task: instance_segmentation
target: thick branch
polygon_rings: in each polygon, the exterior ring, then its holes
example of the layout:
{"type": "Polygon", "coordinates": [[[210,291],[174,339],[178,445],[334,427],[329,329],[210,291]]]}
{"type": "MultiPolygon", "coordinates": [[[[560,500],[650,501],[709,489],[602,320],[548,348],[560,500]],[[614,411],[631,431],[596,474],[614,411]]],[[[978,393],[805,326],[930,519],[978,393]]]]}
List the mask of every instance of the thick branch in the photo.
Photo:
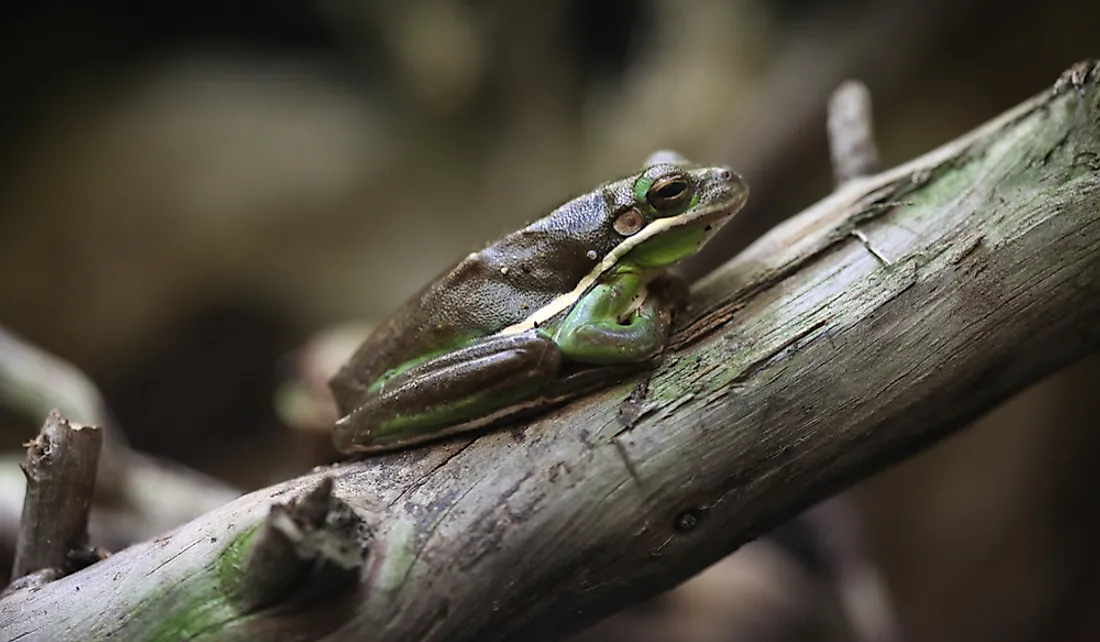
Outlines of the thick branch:
{"type": "Polygon", "coordinates": [[[306,639],[301,628],[274,627],[264,613],[245,614],[225,587],[238,583],[251,537],[278,497],[305,492],[326,474],[335,480],[335,491],[372,529],[373,537],[353,609],[328,612],[337,626],[326,639],[413,640],[549,640],[683,580],[806,506],[958,429],[994,404],[1100,345],[1100,87],[1078,68],[1078,85],[1068,81],[975,132],[899,169],[849,181],[840,191],[770,233],[695,289],[692,310],[680,325],[673,352],[651,378],[610,388],[525,426],[338,466],[245,496],[154,542],[138,545],[75,575],[0,600],[0,630],[9,637],[87,639],[249,639],[262,629],[267,640],[306,639]],[[852,233],[859,230],[888,263],[878,260],[852,233]]]}

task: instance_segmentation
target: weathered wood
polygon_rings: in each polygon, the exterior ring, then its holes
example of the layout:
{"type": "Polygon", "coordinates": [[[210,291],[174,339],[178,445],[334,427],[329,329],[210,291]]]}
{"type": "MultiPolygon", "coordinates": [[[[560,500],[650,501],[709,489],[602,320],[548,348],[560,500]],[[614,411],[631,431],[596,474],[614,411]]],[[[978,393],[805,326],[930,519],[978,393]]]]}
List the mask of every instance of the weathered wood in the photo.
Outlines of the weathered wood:
{"type": "Polygon", "coordinates": [[[341,465],[247,495],[153,542],[137,545],[73,576],[0,600],[0,631],[9,639],[223,640],[306,640],[310,634],[260,613],[244,615],[225,589],[239,580],[249,541],[274,500],[314,487],[322,474],[334,478],[336,495],[351,505],[375,532],[353,607],[323,614],[338,626],[325,640],[552,640],[623,606],[672,586],[816,501],[958,429],[996,403],[1100,346],[1100,94],[1094,65],[1078,67],[1057,86],[975,132],[900,168],[850,181],[838,192],[774,230],[694,289],[692,311],[680,322],[674,351],[652,377],[608,389],[521,427],[341,465]]]}
{"type": "Polygon", "coordinates": [[[81,556],[88,543],[87,528],[103,434],[98,427],[73,424],[54,411],[47,418],[38,436],[27,444],[26,460],[22,467],[27,480],[20,527],[11,574],[13,580],[36,571],[55,569],[64,574],[82,565],[75,562],[74,555],[81,556]]]}
{"type": "Polygon", "coordinates": [[[269,514],[251,542],[238,592],[238,598],[244,612],[249,613],[275,607],[288,611],[303,609],[342,593],[353,593],[356,579],[369,549],[369,537],[355,513],[347,504],[332,496],[332,479],[324,476],[317,487],[301,498],[271,506],[269,514]]]}

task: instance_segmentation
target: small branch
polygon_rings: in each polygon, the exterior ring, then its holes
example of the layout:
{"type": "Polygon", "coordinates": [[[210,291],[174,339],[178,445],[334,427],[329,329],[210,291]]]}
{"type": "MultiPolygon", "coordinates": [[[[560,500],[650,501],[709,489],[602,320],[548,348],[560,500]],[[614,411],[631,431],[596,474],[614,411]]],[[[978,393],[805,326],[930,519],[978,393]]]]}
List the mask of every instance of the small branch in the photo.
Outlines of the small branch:
{"type": "Polygon", "coordinates": [[[78,567],[73,556],[84,556],[87,545],[87,524],[99,454],[102,443],[102,432],[98,427],[73,424],[63,418],[55,411],[49,415],[38,437],[30,442],[23,470],[27,479],[26,497],[23,506],[21,525],[12,572],[13,580],[40,569],[59,569],[66,574],[78,567]]]}
{"type": "Polygon", "coordinates": [[[286,504],[274,504],[253,541],[241,582],[241,602],[244,612],[249,613],[277,605],[302,607],[320,598],[331,599],[334,593],[351,593],[367,554],[365,526],[346,503],[332,496],[333,481],[331,477],[323,477],[317,486],[299,501],[286,504]]]}
{"type": "Polygon", "coordinates": [[[831,96],[828,105],[827,130],[835,183],[839,186],[855,178],[867,176],[879,170],[879,153],[874,139],[871,96],[867,87],[859,82],[850,80],[842,84],[831,96]]]}
{"type": "MultiPolygon", "coordinates": [[[[127,450],[125,473],[114,491],[104,496],[102,486],[97,485],[89,520],[88,530],[90,539],[109,550],[120,550],[136,542],[156,537],[196,517],[225,504],[240,496],[241,492],[220,481],[174,463],[127,450]]],[[[25,476],[18,470],[23,458],[12,455],[0,456],[0,519],[0,550],[14,551],[19,533],[22,506],[27,486],[25,476]]],[[[102,480],[102,474],[97,474],[97,480],[102,480]]],[[[101,456],[100,472],[104,463],[101,456]]]]}

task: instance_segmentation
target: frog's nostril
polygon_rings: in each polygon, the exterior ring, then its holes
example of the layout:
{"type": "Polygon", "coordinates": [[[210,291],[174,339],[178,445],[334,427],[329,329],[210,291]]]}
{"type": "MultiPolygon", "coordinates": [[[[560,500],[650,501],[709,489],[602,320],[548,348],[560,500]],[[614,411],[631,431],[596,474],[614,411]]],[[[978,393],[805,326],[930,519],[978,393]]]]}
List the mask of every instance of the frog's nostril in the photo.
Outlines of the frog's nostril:
{"type": "Polygon", "coordinates": [[[718,173],[718,179],[724,181],[730,180],[732,177],[732,171],[728,169],[721,169],[718,173]]]}

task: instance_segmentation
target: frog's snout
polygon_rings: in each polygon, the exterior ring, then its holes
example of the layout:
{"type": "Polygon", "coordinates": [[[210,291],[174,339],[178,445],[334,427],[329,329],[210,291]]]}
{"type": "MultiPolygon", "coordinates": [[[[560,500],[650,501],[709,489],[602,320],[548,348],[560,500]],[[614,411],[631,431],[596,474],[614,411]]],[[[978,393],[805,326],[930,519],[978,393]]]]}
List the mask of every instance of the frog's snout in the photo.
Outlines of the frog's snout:
{"type": "Polygon", "coordinates": [[[747,191],[747,184],[742,176],[730,168],[724,167],[715,167],[710,177],[713,181],[722,184],[733,185],[747,191]]]}
{"type": "Polygon", "coordinates": [[[731,214],[740,209],[747,200],[749,190],[746,182],[739,174],[728,167],[716,167],[709,172],[706,178],[704,189],[713,194],[713,200],[726,204],[731,214]]]}

